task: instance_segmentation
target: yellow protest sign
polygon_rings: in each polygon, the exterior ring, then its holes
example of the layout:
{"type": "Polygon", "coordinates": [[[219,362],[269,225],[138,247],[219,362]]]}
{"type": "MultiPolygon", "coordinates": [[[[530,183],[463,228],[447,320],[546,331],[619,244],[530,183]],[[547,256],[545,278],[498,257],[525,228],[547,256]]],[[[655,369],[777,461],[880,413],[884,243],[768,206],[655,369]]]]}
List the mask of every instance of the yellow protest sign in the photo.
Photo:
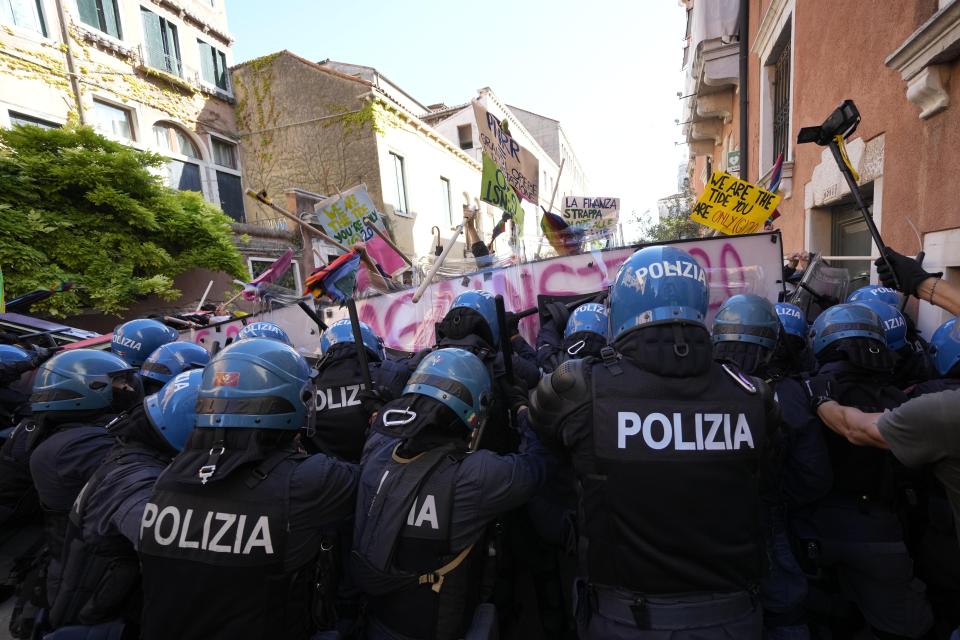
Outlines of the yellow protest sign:
{"type": "Polygon", "coordinates": [[[697,201],[690,216],[691,220],[727,235],[740,235],[762,231],[764,223],[772,214],[781,200],[781,196],[725,172],[713,172],[703,192],[697,201]]]}

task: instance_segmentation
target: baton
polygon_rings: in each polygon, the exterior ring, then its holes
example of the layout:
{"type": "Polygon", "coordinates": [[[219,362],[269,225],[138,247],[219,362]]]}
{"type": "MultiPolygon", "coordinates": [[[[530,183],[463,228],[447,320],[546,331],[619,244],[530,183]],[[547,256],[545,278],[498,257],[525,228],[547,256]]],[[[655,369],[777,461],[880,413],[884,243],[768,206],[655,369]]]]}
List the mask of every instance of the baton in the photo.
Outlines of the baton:
{"type": "Polygon", "coordinates": [[[373,385],[368,362],[365,346],[362,340],[362,335],[357,311],[355,301],[352,297],[348,297],[346,302],[353,334],[354,341],[361,370],[361,374],[367,390],[373,391],[373,385]]]}
{"type": "Polygon", "coordinates": [[[506,322],[506,314],[503,296],[498,294],[495,299],[497,319],[500,330],[500,349],[504,359],[504,367],[507,380],[511,385],[515,384],[512,359],[512,346],[508,330],[506,322]]]}
{"type": "Polygon", "coordinates": [[[327,326],[318,315],[304,300],[300,300],[297,304],[309,318],[316,323],[321,332],[327,330],[327,326]]]}

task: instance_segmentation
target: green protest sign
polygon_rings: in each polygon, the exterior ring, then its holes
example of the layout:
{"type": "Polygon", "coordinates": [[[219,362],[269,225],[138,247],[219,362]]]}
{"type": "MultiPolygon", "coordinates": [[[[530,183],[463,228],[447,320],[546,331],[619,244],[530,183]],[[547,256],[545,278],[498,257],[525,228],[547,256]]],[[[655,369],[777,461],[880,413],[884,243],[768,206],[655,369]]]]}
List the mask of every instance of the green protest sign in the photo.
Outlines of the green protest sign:
{"type": "Polygon", "coordinates": [[[481,200],[503,210],[512,216],[518,229],[522,229],[524,212],[520,205],[520,201],[512,187],[508,182],[504,174],[493,160],[484,151],[482,167],[481,200]]]}

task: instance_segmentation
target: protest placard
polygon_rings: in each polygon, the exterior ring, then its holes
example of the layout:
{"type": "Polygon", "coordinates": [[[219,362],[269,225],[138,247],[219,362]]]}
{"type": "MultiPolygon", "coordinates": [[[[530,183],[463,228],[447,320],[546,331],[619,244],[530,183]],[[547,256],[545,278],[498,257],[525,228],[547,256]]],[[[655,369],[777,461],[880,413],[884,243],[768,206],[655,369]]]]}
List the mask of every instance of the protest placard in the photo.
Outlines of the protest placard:
{"type": "Polygon", "coordinates": [[[781,199],[780,195],[766,190],[754,184],[739,179],[728,173],[715,171],[711,175],[703,192],[695,204],[689,219],[727,235],[740,235],[762,231],[764,223],[776,209],[781,199]]]}
{"type": "Polygon", "coordinates": [[[589,197],[580,197],[570,196],[564,198],[564,203],[562,217],[569,226],[578,228],[587,231],[600,231],[616,226],[619,215],[619,198],[589,197]]]}
{"type": "Polygon", "coordinates": [[[523,211],[520,205],[520,201],[512,186],[508,183],[507,178],[494,161],[489,157],[487,153],[483,151],[482,166],[481,200],[501,209],[512,216],[522,226],[523,211]]]}
{"type": "Polygon", "coordinates": [[[478,101],[473,100],[473,108],[477,121],[479,136],[484,152],[495,162],[519,197],[537,205],[539,196],[538,190],[539,161],[532,153],[520,146],[510,133],[502,128],[498,119],[487,111],[478,101]]]}
{"type": "Polygon", "coordinates": [[[373,202],[367,192],[365,185],[358,185],[339,194],[330,197],[318,203],[315,207],[315,214],[323,231],[341,244],[349,246],[356,242],[365,242],[373,237],[373,232],[363,224],[363,220],[368,219],[380,229],[384,228],[382,217],[376,210],[373,202]]]}

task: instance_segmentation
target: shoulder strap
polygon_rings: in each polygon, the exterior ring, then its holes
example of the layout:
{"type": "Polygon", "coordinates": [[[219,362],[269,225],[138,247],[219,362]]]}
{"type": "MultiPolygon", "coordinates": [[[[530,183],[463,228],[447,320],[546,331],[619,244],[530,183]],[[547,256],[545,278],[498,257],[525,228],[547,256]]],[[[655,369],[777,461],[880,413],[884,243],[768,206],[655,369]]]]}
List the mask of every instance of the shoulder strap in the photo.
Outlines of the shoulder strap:
{"type": "Polygon", "coordinates": [[[432,589],[436,594],[441,591],[445,576],[460,566],[474,548],[475,542],[463,549],[458,555],[445,565],[431,572],[418,576],[418,585],[430,584],[432,589]]]}
{"type": "Polygon", "coordinates": [[[612,346],[608,345],[601,349],[600,357],[604,365],[610,373],[611,375],[616,376],[622,375],[623,371],[619,364],[620,355],[612,346]]]}
{"type": "Polygon", "coordinates": [[[273,470],[287,459],[292,458],[302,458],[307,456],[296,450],[282,449],[273,452],[264,459],[255,467],[251,471],[246,481],[246,485],[249,489],[253,489],[266,479],[273,470]]]}

